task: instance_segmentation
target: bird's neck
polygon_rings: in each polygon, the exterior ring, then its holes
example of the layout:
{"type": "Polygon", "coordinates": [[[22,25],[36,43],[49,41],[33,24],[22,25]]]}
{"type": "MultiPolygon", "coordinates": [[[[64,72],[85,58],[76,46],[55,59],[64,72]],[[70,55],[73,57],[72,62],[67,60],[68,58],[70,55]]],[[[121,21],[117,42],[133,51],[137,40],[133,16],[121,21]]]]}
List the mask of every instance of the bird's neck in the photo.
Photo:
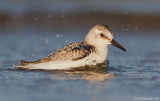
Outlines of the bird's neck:
{"type": "Polygon", "coordinates": [[[106,61],[108,53],[108,45],[104,45],[100,44],[92,45],[88,43],[85,41],[84,40],[84,44],[88,45],[92,47],[95,54],[96,59],[97,63],[102,63],[106,61]]]}
{"type": "Polygon", "coordinates": [[[97,58],[97,62],[100,63],[102,63],[106,61],[108,53],[108,46],[97,46],[95,49],[95,54],[97,58]]]}

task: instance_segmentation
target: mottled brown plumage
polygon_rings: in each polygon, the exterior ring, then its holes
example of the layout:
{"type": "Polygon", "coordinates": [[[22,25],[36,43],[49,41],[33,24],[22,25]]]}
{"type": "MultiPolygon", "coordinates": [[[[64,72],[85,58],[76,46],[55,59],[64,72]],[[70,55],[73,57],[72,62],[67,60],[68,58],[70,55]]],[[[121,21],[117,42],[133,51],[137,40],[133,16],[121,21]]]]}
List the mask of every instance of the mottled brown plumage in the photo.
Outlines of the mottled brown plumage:
{"type": "Polygon", "coordinates": [[[85,44],[84,42],[79,42],[77,43],[73,43],[64,47],[56,52],[51,54],[45,58],[42,59],[43,62],[53,61],[57,61],[70,60],[77,60],[83,58],[87,56],[94,50],[93,47],[90,46],[85,44]]]}
{"type": "Polygon", "coordinates": [[[44,58],[40,61],[43,62],[56,61],[71,60],[76,60],[81,59],[87,56],[94,50],[93,47],[90,46],[85,44],[84,42],[79,42],[77,43],[73,43],[64,47],[56,52],[51,54],[45,58],[44,58]]]}
{"type": "Polygon", "coordinates": [[[103,24],[98,24],[96,27],[100,30],[104,30],[107,29],[111,34],[112,32],[112,31],[107,25],[103,24]]]}
{"type": "Polygon", "coordinates": [[[79,59],[81,59],[87,56],[92,52],[94,51],[94,48],[86,44],[84,43],[86,42],[79,42],[77,43],[73,43],[68,45],[53,53],[42,59],[36,60],[38,61],[30,62],[29,62],[21,60],[19,61],[20,63],[25,65],[26,64],[32,63],[37,64],[35,63],[40,63],[44,62],[44,63],[52,61],[58,61],[71,60],[75,61],[79,59]]]}

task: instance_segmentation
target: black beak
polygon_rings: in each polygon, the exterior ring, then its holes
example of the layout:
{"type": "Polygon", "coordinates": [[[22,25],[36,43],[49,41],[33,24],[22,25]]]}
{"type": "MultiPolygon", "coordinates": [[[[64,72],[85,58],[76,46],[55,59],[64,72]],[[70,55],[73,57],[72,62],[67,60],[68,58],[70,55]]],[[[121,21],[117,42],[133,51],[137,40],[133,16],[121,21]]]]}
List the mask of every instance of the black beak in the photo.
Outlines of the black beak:
{"type": "Polygon", "coordinates": [[[124,51],[126,52],[126,49],[123,47],[113,39],[111,42],[111,44],[118,48],[119,48],[124,51]]]}

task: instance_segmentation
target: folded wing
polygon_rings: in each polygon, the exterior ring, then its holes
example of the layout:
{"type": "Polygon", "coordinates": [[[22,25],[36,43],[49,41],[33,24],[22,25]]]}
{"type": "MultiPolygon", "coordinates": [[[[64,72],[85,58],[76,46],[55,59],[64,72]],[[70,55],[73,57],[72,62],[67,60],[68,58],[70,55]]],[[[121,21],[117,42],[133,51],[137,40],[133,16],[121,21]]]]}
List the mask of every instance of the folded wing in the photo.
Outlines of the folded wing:
{"type": "Polygon", "coordinates": [[[94,48],[91,46],[87,45],[83,42],[79,42],[77,43],[73,43],[62,48],[54,53],[51,54],[44,58],[31,62],[21,60],[19,61],[21,65],[36,64],[41,63],[45,63],[55,61],[60,61],[71,60],[75,61],[83,58],[87,56],[94,51],[94,48]]]}

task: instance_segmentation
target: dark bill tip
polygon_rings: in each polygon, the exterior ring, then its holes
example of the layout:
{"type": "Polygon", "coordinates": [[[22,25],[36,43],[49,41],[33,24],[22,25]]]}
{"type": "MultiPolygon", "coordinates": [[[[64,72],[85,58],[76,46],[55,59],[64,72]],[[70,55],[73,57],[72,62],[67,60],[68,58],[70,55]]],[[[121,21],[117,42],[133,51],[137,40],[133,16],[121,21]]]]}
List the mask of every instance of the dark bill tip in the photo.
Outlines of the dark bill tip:
{"type": "Polygon", "coordinates": [[[126,49],[113,39],[111,42],[112,45],[116,47],[121,49],[122,50],[126,52],[126,49]]]}

